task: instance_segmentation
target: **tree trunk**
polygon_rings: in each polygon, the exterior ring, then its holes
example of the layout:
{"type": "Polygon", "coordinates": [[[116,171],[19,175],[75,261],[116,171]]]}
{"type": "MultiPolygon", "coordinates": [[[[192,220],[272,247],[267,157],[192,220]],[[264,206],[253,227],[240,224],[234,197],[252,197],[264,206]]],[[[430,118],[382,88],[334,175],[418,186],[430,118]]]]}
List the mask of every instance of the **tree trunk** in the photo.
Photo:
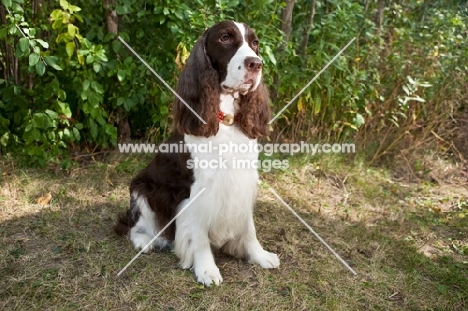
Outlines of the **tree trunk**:
{"type": "MultiPolygon", "coordinates": [[[[283,42],[279,47],[277,51],[277,59],[282,60],[285,50],[289,42],[290,35],[292,30],[292,17],[293,9],[295,4],[295,0],[286,0],[286,7],[282,10],[281,17],[280,30],[284,33],[283,42]]],[[[278,90],[281,84],[281,82],[278,74],[276,73],[274,76],[274,87],[271,91],[271,97],[274,102],[278,100],[278,90]]]]}
{"type": "Polygon", "coordinates": [[[108,32],[112,33],[116,35],[118,34],[118,16],[115,9],[116,1],[117,0],[105,0],[106,17],[106,21],[108,32]]]}
{"type": "MultiPolygon", "coordinates": [[[[131,131],[127,115],[124,109],[123,110],[120,106],[117,110],[117,124],[118,136],[119,142],[124,143],[130,142],[131,138],[131,131]]],[[[113,33],[116,37],[118,34],[118,16],[115,9],[116,0],[105,0],[106,18],[106,22],[108,33],[113,33]]]]}
{"type": "Polygon", "coordinates": [[[286,2],[286,6],[283,10],[281,16],[281,25],[280,29],[284,32],[284,42],[282,46],[283,50],[287,45],[289,41],[290,36],[292,29],[292,17],[293,9],[295,4],[295,0],[287,0],[286,2]]]}
{"type": "Polygon", "coordinates": [[[303,56],[305,56],[307,49],[308,42],[311,29],[313,29],[315,12],[316,0],[312,0],[311,7],[311,9],[308,22],[303,36],[303,40],[302,40],[300,49],[299,54],[303,56]]]}
{"type": "MultiPolygon", "coordinates": [[[[8,80],[9,74],[9,64],[8,49],[8,45],[5,39],[1,44],[0,49],[0,53],[4,55],[4,61],[0,61],[1,73],[3,77],[3,79],[8,80]]],[[[6,18],[4,9],[3,5],[0,5],[0,21],[2,24],[6,24],[6,18]]]]}
{"type": "Polygon", "coordinates": [[[385,4],[385,0],[378,0],[378,6],[375,18],[375,22],[377,29],[379,35],[380,35],[383,24],[384,16],[385,4]]]}

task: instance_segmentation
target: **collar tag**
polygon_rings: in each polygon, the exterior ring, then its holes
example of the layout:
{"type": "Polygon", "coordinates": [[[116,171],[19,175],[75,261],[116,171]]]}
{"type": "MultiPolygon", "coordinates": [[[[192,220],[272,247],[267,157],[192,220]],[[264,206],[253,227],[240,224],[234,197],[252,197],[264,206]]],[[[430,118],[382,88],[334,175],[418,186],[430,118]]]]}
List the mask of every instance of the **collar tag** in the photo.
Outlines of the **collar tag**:
{"type": "Polygon", "coordinates": [[[231,126],[236,122],[238,121],[237,118],[238,117],[233,114],[227,114],[221,111],[219,111],[218,114],[218,118],[219,122],[227,126],[231,126]]]}

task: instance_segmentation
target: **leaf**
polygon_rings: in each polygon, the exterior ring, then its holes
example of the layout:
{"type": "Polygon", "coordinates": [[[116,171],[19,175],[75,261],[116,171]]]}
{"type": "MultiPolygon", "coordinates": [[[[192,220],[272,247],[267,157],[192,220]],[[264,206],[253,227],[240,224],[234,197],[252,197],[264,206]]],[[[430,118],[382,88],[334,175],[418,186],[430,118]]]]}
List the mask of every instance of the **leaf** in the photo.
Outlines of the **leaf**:
{"type": "Polygon", "coordinates": [[[432,84],[431,84],[427,82],[423,82],[419,84],[419,86],[424,87],[432,87],[432,84]]]}
{"type": "Polygon", "coordinates": [[[90,126],[90,130],[92,138],[95,139],[97,138],[98,134],[98,128],[96,123],[94,122],[92,122],[90,126]]]}
{"type": "Polygon", "coordinates": [[[36,128],[33,128],[31,132],[31,134],[32,138],[36,141],[41,141],[41,135],[40,131],[36,128]]]}
{"type": "Polygon", "coordinates": [[[46,193],[45,195],[36,199],[36,203],[42,206],[45,206],[49,204],[52,199],[52,195],[50,193],[46,193]]]}
{"type": "Polygon", "coordinates": [[[76,141],[79,141],[81,137],[80,136],[79,130],[75,127],[73,127],[73,133],[76,141]]]}
{"type": "Polygon", "coordinates": [[[46,108],[45,113],[52,119],[56,119],[58,118],[58,114],[54,111],[47,109],[46,108]]]}
{"type": "Polygon", "coordinates": [[[57,70],[62,70],[62,68],[56,63],[58,59],[56,56],[46,56],[44,59],[47,64],[53,68],[57,70]]]}
{"type": "Polygon", "coordinates": [[[43,48],[47,49],[49,48],[49,44],[45,41],[41,39],[35,39],[35,41],[39,43],[43,48]]]}
{"type": "Polygon", "coordinates": [[[92,81],[91,84],[91,86],[97,93],[102,94],[104,93],[104,91],[101,84],[96,81],[92,81]]]}
{"type": "Polygon", "coordinates": [[[0,139],[0,145],[4,146],[5,148],[7,145],[9,140],[10,134],[11,133],[7,132],[1,136],[0,139]]]}
{"type": "Polygon", "coordinates": [[[128,98],[127,98],[124,103],[124,107],[126,111],[130,111],[132,108],[133,106],[134,108],[135,103],[132,99],[128,98]]]}
{"type": "Polygon", "coordinates": [[[406,94],[407,95],[411,94],[410,93],[409,89],[407,85],[403,85],[402,87],[404,91],[406,94]]]}
{"type": "Polygon", "coordinates": [[[84,60],[85,62],[84,56],[80,54],[77,55],[78,61],[83,67],[84,64],[84,60]]]}
{"type": "Polygon", "coordinates": [[[275,57],[270,47],[271,46],[266,46],[265,51],[265,52],[267,55],[269,59],[272,63],[274,65],[276,65],[277,62],[275,57]]]}
{"type": "Polygon", "coordinates": [[[411,100],[417,101],[419,102],[423,102],[424,104],[425,100],[424,99],[418,96],[416,97],[409,97],[406,99],[411,100]]]}
{"type": "Polygon", "coordinates": [[[71,137],[71,133],[69,129],[67,128],[66,128],[63,130],[63,134],[66,139],[67,137],[67,139],[71,137]]]}
{"type": "Polygon", "coordinates": [[[128,6],[124,5],[117,4],[116,7],[116,11],[118,15],[124,15],[130,13],[130,10],[126,7],[128,6]]]}
{"type": "Polygon", "coordinates": [[[67,10],[69,6],[69,3],[65,0],[60,0],[60,6],[65,10],[67,10]]]}
{"type": "Polygon", "coordinates": [[[365,123],[365,119],[364,118],[360,113],[356,113],[355,117],[353,121],[356,126],[359,127],[365,123]]]}
{"type": "Polygon", "coordinates": [[[102,66],[98,63],[97,62],[93,63],[93,70],[97,73],[100,71],[101,67],[102,66]]]}
{"type": "Polygon", "coordinates": [[[19,44],[21,52],[23,52],[23,53],[29,50],[29,38],[23,38],[19,39],[19,44]]]}
{"type": "Polygon", "coordinates": [[[38,62],[40,58],[40,55],[36,53],[31,53],[29,56],[29,66],[35,66],[38,62]]]}
{"type": "Polygon", "coordinates": [[[60,108],[60,112],[68,118],[69,118],[73,115],[72,114],[71,110],[68,104],[57,100],[57,103],[60,108]]]}
{"type": "Polygon", "coordinates": [[[86,91],[88,90],[90,85],[90,81],[89,80],[85,80],[83,83],[83,90],[86,91]]]}
{"type": "Polygon", "coordinates": [[[319,96],[317,96],[314,104],[314,112],[315,116],[316,114],[317,116],[321,109],[321,97],[319,96]]]}
{"type": "Polygon", "coordinates": [[[45,66],[43,62],[41,60],[39,63],[38,61],[36,65],[35,66],[36,72],[41,76],[43,76],[45,72],[45,66]]]}
{"type": "Polygon", "coordinates": [[[94,56],[90,55],[89,54],[86,58],[86,63],[89,64],[93,63],[94,61],[94,56]]]}
{"type": "MultiPolygon", "coordinates": [[[[50,16],[52,20],[52,21],[56,21],[60,20],[61,23],[62,19],[63,11],[59,9],[55,9],[57,10],[53,10],[51,14],[50,15],[50,16]]],[[[54,29],[56,29],[56,27],[51,27],[54,29]]]]}
{"type": "Polygon", "coordinates": [[[74,54],[75,50],[75,45],[73,41],[72,42],[68,42],[66,45],[66,52],[69,57],[70,57],[74,54]]]}
{"type": "Polygon", "coordinates": [[[73,5],[69,5],[68,8],[68,10],[72,13],[76,12],[81,11],[81,8],[77,6],[73,5]]]}
{"type": "Polygon", "coordinates": [[[300,97],[298,101],[297,107],[299,112],[303,111],[304,109],[303,101],[303,97],[300,97]]]}
{"type": "Polygon", "coordinates": [[[2,2],[7,8],[12,6],[12,1],[10,0],[2,0],[2,2]]]}
{"type": "Polygon", "coordinates": [[[105,130],[106,134],[110,135],[112,137],[116,138],[117,136],[117,128],[109,124],[106,124],[105,126],[105,130]]]}
{"type": "MultiPolygon", "coordinates": [[[[25,52],[23,52],[22,53],[21,48],[19,43],[17,46],[16,44],[15,52],[15,56],[18,58],[20,58],[24,56],[25,52]]],[[[26,55],[29,54],[29,50],[28,50],[26,55]]]]}
{"type": "Polygon", "coordinates": [[[49,141],[54,142],[56,141],[56,136],[55,132],[51,131],[48,131],[47,133],[47,137],[49,141]]]}
{"type": "MultiPolygon", "coordinates": [[[[116,40],[112,42],[112,49],[115,53],[119,53],[122,47],[121,43],[118,41],[116,40]]],[[[0,37],[1,39],[1,35],[0,37]]]]}
{"type": "Polygon", "coordinates": [[[124,70],[119,70],[117,73],[117,77],[120,82],[123,82],[121,81],[125,80],[126,75],[126,71],[124,70]]]}

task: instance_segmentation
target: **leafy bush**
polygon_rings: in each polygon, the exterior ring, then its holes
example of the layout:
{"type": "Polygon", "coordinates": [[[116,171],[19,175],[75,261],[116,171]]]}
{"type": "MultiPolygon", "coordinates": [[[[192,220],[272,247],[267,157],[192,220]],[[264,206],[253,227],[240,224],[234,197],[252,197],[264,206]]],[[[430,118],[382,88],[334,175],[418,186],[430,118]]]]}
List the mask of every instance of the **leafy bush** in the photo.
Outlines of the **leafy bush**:
{"type": "Polygon", "coordinates": [[[290,40],[284,46],[280,17],[285,4],[277,1],[197,0],[189,5],[182,1],[107,0],[103,3],[78,0],[45,2],[37,0],[3,0],[0,9],[0,71],[0,147],[3,152],[21,152],[33,163],[44,165],[48,160],[61,160],[65,167],[69,165],[71,151],[113,147],[124,138],[124,126],[130,126],[132,137],[159,141],[169,134],[170,109],[173,96],[116,38],[117,33],[128,42],[170,85],[174,85],[192,46],[204,29],[220,20],[231,19],[245,22],[254,28],[262,41],[261,53],[265,63],[264,79],[276,95],[272,111],[279,111],[353,37],[358,38],[288,109],[273,125],[276,135],[292,139],[349,140],[356,137],[375,159],[399,147],[409,131],[413,135],[423,133],[423,138],[450,120],[454,112],[466,109],[466,77],[468,52],[466,35],[467,7],[455,1],[442,4],[437,1],[395,1],[385,6],[382,21],[376,22],[376,12],[383,1],[360,3],[348,0],[296,1],[294,8],[290,40]],[[307,28],[313,2],[315,14],[311,31],[307,28]],[[301,46],[305,39],[309,39],[304,51],[301,46]]]}

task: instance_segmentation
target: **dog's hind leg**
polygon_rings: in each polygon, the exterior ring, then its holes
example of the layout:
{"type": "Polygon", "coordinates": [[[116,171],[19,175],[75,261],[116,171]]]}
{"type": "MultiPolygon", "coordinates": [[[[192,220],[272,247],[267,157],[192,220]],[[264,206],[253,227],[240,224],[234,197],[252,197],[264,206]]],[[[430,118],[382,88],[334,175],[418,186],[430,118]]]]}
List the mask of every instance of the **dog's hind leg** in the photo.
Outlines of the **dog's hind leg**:
{"type": "Polygon", "coordinates": [[[136,250],[141,250],[145,248],[144,252],[149,253],[154,250],[161,250],[170,246],[171,242],[162,237],[158,237],[152,243],[151,241],[157,234],[160,229],[157,225],[156,215],[149,206],[147,198],[139,195],[133,191],[130,202],[132,214],[139,214],[138,219],[135,224],[130,230],[130,238],[136,250]]]}

